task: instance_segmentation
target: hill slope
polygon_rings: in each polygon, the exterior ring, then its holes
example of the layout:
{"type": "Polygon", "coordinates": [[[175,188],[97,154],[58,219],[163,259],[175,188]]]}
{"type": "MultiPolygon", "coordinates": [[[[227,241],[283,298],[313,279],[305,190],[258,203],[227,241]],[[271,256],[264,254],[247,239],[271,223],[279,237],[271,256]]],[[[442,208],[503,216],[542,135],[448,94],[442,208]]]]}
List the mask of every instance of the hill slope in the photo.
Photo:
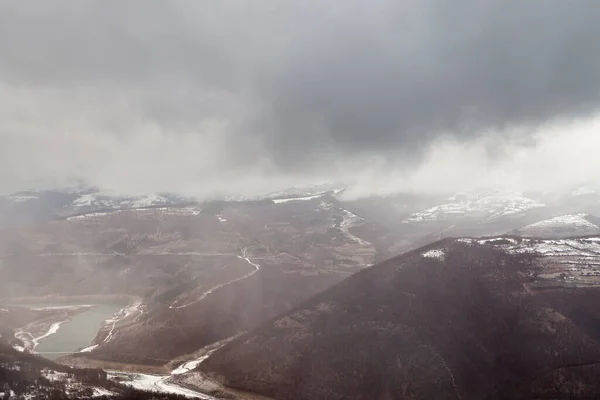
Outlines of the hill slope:
{"type": "Polygon", "coordinates": [[[585,258],[588,268],[593,268],[599,244],[596,240],[550,241],[509,238],[484,240],[464,239],[445,240],[382,263],[356,274],[292,311],[265,324],[255,331],[240,337],[218,351],[201,366],[203,372],[227,385],[281,399],[464,399],[596,398],[600,393],[600,385],[595,378],[600,371],[600,306],[600,293],[586,277],[578,275],[568,279],[560,270],[571,271],[575,263],[585,258]]]}

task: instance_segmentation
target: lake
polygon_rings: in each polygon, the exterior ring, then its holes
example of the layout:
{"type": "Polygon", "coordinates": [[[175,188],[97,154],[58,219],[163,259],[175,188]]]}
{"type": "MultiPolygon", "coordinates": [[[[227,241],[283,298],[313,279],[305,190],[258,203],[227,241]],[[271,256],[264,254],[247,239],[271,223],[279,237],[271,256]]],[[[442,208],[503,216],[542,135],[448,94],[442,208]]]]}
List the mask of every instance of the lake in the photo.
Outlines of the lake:
{"type": "Polygon", "coordinates": [[[111,319],[113,315],[123,308],[127,306],[128,302],[114,301],[99,302],[87,301],[69,302],[35,303],[19,304],[20,306],[30,308],[41,308],[93,304],[93,307],[74,316],[69,320],[61,324],[57,332],[41,340],[35,351],[46,358],[55,359],[65,355],[73,353],[89,346],[102,326],[105,320],[111,319]]]}

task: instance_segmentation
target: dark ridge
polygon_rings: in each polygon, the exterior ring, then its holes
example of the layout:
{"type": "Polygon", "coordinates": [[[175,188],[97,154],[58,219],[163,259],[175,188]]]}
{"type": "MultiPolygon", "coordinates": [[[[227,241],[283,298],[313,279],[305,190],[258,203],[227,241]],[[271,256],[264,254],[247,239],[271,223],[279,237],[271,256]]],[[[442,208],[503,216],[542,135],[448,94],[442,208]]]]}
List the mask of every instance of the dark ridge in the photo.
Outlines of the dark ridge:
{"type": "Polygon", "coordinates": [[[529,254],[508,254],[493,244],[485,245],[445,239],[359,272],[285,314],[238,338],[218,351],[200,367],[203,372],[231,387],[283,400],[350,399],[565,399],[600,398],[600,385],[596,378],[600,361],[600,332],[597,327],[600,320],[600,291],[595,289],[566,289],[560,286],[539,291],[529,287],[532,273],[539,268],[536,256],[529,254]],[[423,252],[438,248],[444,251],[444,259],[424,257],[423,252]]]}

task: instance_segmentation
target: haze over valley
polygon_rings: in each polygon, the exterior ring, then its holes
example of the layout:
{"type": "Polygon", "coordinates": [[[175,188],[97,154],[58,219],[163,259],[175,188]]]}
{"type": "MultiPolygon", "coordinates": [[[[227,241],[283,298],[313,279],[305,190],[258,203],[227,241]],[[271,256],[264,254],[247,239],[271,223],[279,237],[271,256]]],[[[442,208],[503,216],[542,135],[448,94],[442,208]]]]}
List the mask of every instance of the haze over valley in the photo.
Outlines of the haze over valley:
{"type": "Polygon", "coordinates": [[[519,5],[495,1],[330,1],[146,2],[0,2],[0,397],[10,399],[54,398],[303,400],[368,399],[592,399],[600,396],[597,378],[600,361],[600,178],[600,109],[599,4],[532,0],[519,5]]]}

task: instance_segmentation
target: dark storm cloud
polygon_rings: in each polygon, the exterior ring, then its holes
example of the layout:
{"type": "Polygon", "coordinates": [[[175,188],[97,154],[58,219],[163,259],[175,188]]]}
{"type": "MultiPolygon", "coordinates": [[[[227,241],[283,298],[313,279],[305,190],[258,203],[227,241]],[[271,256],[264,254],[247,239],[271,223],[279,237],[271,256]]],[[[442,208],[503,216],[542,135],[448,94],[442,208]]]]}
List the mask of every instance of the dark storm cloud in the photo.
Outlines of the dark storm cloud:
{"type": "Polygon", "coordinates": [[[600,2],[531,1],[514,3],[484,1],[434,2],[416,2],[407,10],[391,6],[374,16],[354,14],[354,19],[341,21],[307,34],[306,42],[313,43],[292,56],[280,82],[274,114],[278,122],[273,138],[291,151],[303,145],[310,147],[326,131],[335,144],[351,152],[360,150],[395,151],[403,148],[411,151],[443,132],[467,137],[480,133],[482,129],[500,129],[542,123],[554,118],[569,117],[595,110],[599,106],[600,72],[600,27],[596,22],[600,14],[600,2]],[[310,128],[316,122],[322,130],[310,128]]]}
{"type": "MultiPolygon", "coordinates": [[[[198,131],[199,145],[209,154],[223,153],[210,173],[256,164],[257,158],[272,166],[274,171],[307,171],[319,175],[332,163],[373,155],[389,160],[412,162],[440,135],[450,134],[464,141],[486,132],[528,128],[556,120],[585,116],[596,111],[600,103],[600,2],[536,0],[522,2],[488,1],[381,1],[335,0],[197,2],[192,1],[63,1],[21,2],[0,1],[0,68],[1,100],[6,107],[0,127],[6,153],[25,146],[20,132],[27,123],[27,140],[48,139],[67,130],[76,131],[81,143],[101,142],[103,147],[131,145],[132,158],[145,148],[132,140],[132,135],[142,141],[147,124],[161,132],[152,138],[170,143],[175,154],[178,141],[189,151],[192,132],[198,131]],[[207,121],[219,124],[218,139],[212,133],[205,139],[207,121]]],[[[98,175],[90,163],[87,174],[98,175]]],[[[191,175],[200,173],[186,163],[191,175]]]]}

